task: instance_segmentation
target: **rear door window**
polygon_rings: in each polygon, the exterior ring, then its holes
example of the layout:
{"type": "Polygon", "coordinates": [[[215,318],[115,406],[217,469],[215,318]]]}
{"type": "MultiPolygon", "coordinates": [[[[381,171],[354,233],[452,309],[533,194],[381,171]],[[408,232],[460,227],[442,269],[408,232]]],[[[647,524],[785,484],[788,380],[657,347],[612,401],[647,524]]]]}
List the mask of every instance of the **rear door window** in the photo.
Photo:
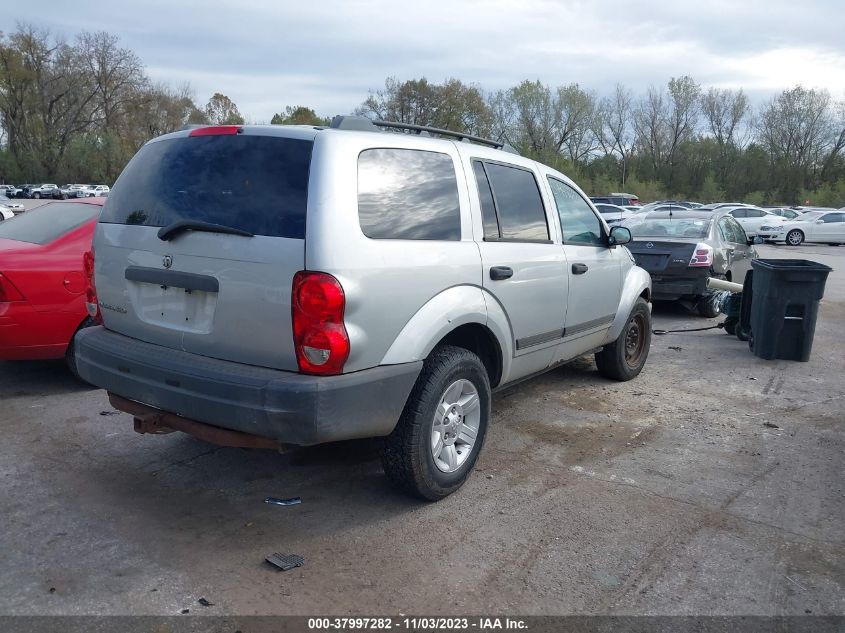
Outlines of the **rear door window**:
{"type": "MultiPolygon", "coordinates": [[[[489,162],[475,161],[481,164],[487,176],[492,193],[498,225],[498,236],[487,238],[487,232],[485,228],[485,238],[515,241],[546,242],[550,241],[545,209],[534,174],[528,170],[518,167],[489,162]]],[[[489,223],[485,219],[485,227],[489,223]]]]}
{"type": "Polygon", "coordinates": [[[101,222],[160,227],[182,220],[195,220],[233,227],[257,235],[303,239],[305,235],[308,179],[313,142],[309,140],[242,134],[174,138],[148,143],[131,160],[110,193],[101,218],[101,222]]]}
{"type": "Polygon", "coordinates": [[[461,221],[457,182],[453,159],[446,153],[404,149],[371,149],[362,151],[358,160],[358,209],[360,226],[365,236],[376,239],[439,240],[456,241],[461,239],[461,221]]]}
{"type": "Polygon", "coordinates": [[[0,239],[7,239],[43,245],[52,242],[68,232],[97,217],[101,210],[100,205],[64,202],[47,204],[20,215],[11,220],[0,223],[0,239]]]}

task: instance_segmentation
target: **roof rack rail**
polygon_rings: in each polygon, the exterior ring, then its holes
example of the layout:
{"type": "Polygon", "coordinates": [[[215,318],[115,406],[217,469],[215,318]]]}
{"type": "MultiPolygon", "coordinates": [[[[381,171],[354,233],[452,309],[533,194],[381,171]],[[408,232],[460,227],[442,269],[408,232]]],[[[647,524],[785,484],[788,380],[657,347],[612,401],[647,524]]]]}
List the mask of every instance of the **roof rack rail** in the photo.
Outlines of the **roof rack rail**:
{"type": "Polygon", "coordinates": [[[460,140],[464,140],[491,147],[495,149],[502,149],[516,154],[515,150],[501,142],[469,134],[429,126],[369,119],[361,116],[349,116],[337,115],[332,119],[330,128],[363,131],[379,131],[378,128],[387,128],[410,131],[419,134],[425,133],[451,137],[460,140]]]}

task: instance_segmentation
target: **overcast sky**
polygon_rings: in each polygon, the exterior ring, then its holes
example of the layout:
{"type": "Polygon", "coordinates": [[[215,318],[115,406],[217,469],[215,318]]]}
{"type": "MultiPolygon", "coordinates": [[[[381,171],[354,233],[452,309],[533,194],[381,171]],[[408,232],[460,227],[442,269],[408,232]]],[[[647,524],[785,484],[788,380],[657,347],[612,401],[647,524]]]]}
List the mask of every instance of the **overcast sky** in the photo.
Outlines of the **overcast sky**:
{"type": "Polygon", "coordinates": [[[372,0],[240,0],[236,2],[177,0],[20,0],[0,13],[0,29],[9,32],[19,20],[32,22],[71,37],[82,30],[105,30],[115,34],[141,57],[151,78],[176,85],[189,82],[200,104],[218,90],[233,99],[249,122],[266,122],[286,105],[307,105],[323,116],[349,112],[390,75],[402,79],[425,77],[436,82],[451,77],[478,84],[487,91],[507,88],[528,77],[553,85],[575,82],[604,95],[619,81],[640,92],[650,84],[663,84],[672,76],[689,74],[704,85],[745,88],[756,101],[795,84],[826,88],[837,98],[845,97],[845,0],[696,0],[486,0],[419,0],[415,2],[372,0]]]}

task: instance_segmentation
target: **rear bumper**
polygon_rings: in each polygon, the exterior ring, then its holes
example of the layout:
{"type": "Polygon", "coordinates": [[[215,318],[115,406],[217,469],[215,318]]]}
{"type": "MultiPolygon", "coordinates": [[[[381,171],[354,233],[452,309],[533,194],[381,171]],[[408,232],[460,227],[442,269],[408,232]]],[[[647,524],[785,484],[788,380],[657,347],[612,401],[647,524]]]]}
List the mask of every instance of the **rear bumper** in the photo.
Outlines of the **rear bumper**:
{"type": "Polygon", "coordinates": [[[652,275],[652,298],[656,300],[673,300],[686,297],[696,297],[706,294],[706,281],[709,275],[709,270],[703,267],[700,272],[693,269],[685,269],[683,276],[660,273],[652,275]]]}
{"type": "Polygon", "coordinates": [[[394,429],[422,366],[422,361],[399,365],[382,366],[339,376],[319,377],[253,366],[201,356],[144,342],[98,327],[81,330],[75,338],[78,373],[87,381],[120,396],[166,412],[222,428],[270,438],[286,444],[309,445],[341,440],[388,435],[394,429]]]}

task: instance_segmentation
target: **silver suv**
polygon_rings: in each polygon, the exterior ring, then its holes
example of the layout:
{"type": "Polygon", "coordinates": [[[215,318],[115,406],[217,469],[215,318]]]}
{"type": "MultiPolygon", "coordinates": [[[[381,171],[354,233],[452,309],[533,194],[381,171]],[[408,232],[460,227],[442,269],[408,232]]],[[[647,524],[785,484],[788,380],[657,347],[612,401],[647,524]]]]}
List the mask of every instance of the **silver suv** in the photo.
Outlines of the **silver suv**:
{"type": "Polygon", "coordinates": [[[309,445],[353,438],[383,437],[382,461],[388,477],[408,492],[433,501],[448,495],[464,483],[478,456],[490,421],[491,391],[593,352],[600,372],[611,379],[629,380],[642,370],[651,344],[650,277],[621,245],[631,239],[625,227],[608,228],[582,191],[566,176],[532,160],[499,149],[499,143],[444,131],[411,134],[386,131],[392,124],[353,117],[336,117],[330,128],[299,126],[213,126],[182,131],[151,140],[132,159],[109,194],[87,261],[89,313],[103,325],[82,330],[76,337],[78,371],[84,379],[109,391],[113,405],[134,415],[138,432],[184,431],[218,443],[239,446],[309,445]]]}

